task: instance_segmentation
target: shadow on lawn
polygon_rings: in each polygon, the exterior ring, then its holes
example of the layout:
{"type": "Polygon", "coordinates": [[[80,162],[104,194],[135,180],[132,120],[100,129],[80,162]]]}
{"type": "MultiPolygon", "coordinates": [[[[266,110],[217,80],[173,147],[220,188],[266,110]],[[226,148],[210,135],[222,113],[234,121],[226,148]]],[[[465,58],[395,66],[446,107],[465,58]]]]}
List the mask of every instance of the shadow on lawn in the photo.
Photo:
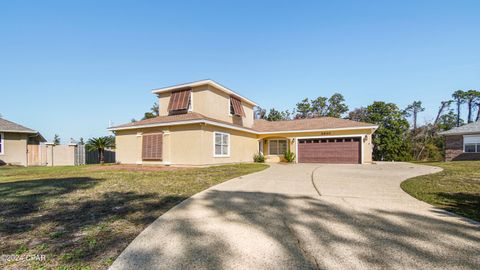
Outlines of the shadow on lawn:
{"type": "MultiPolygon", "coordinates": [[[[76,178],[60,178],[44,179],[5,183],[0,183],[0,242],[0,254],[13,254],[18,249],[20,244],[34,248],[40,244],[46,245],[49,253],[58,257],[53,259],[62,263],[80,263],[89,264],[95,260],[102,262],[110,256],[114,257],[144,228],[164,212],[186,198],[182,196],[162,196],[156,193],[119,192],[104,190],[100,192],[95,188],[101,180],[85,177],[76,178]],[[119,226],[108,226],[118,221],[119,226]]],[[[94,268],[100,268],[97,264],[94,268]]]]}
{"type": "Polygon", "coordinates": [[[114,265],[118,269],[140,268],[147,269],[178,269],[185,268],[208,269],[225,269],[233,266],[267,268],[271,267],[305,269],[342,268],[449,268],[480,269],[480,228],[435,217],[420,215],[405,211],[392,211],[378,210],[370,212],[355,211],[317,198],[302,196],[290,196],[279,194],[255,192],[235,192],[212,190],[202,198],[195,198],[181,205],[175,210],[178,215],[170,216],[168,220],[158,220],[149,228],[153,231],[138,238],[139,244],[135,243],[122,254],[114,265]],[[229,242],[229,235],[244,235],[243,239],[251,242],[252,250],[233,248],[238,243],[229,242]],[[187,218],[189,212],[201,204],[210,214],[204,218],[187,218]],[[256,247],[259,254],[251,253],[255,246],[265,237],[268,241],[274,241],[279,248],[264,246],[256,247]],[[222,226],[216,228],[205,225],[209,222],[221,222],[222,226]],[[278,250],[273,259],[268,254],[269,249],[278,250]],[[262,239],[255,238],[249,239],[249,235],[262,235],[262,239]],[[222,231],[234,228],[229,234],[222,231]],[[149,242],[153,245],[144,245],[149,242]],[[235,257],[238,261],[232,262],[235,257]]]}
{"type": "Polygon", "coordinates": [[[480,221],[480,193],[475,194],[473,193],[461,193],[463,192],[447,193],[442,192],[434,194],[439,197],[442,202],[446,202],[445,206],[441,208],[452,212],[475,220],[480,221]]]}

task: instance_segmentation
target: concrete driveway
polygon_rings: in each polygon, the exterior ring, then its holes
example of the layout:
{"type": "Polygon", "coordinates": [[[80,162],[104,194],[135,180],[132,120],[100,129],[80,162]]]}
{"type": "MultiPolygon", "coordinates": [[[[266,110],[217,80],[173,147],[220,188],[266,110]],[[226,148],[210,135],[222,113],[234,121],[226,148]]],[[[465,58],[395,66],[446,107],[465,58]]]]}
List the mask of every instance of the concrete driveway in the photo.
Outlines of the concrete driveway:
{"type": "Polygon", "coordinates": [[[138,236],[124,251],[112,265],[112,269],[340,269],[404,268],[425,269],[439,268],[480,269],[480,225],[436,209],[411,197],[400,189],[399,185],[404,179],[418,175],[437,172],[438,168],[402,163],[383,163],[375,165],[320,165],[316,164],[274,165],[265,171],[231,180],[200,193],[185,201],[162,216],[138,236]]]}

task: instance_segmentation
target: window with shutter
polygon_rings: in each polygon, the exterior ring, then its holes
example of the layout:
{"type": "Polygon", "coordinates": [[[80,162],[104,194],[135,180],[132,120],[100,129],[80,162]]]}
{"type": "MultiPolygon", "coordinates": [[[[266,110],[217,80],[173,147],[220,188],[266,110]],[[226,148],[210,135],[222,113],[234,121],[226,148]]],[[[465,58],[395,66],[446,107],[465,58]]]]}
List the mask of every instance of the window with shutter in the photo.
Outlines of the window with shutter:
{"type": "Polygon", "coordinates": [[[142,159],[145,160],[157,160],[161,161],[162,159],[163,137],[163,133],[157,133],[153,134],[144,134],[142,137],[142,159]]]}
{"type": "Polygon", "coordinates": [[[232,97],[230,99],[230,114],[232,114],[238,116],[245,117],[245,113],[243,109],[243,107],[240,100],[236,98],[232,97]]]}
{"type": "Polygon", "coordinates": [[[169,113],[174,113],[184,111],[186,112],[189,108],[190,105],[191,107],[191,89],[187,89],[189,90],[184,90],[180,91],[172,92],[169,102],[168,109],[169,113]]]}

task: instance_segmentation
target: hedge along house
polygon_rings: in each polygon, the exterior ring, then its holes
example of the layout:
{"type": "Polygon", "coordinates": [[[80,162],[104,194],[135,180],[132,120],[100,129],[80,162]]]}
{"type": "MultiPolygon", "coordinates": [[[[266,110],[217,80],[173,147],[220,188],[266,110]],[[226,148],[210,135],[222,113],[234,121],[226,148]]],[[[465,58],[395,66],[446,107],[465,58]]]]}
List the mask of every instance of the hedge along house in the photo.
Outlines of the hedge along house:
{"type": "Polygon", "coordinates": [[[463,126],[454,128],[450,130],[439,133],[441,135],[445,136],[445,161],[470,160],[480,160],[480,120],[463,126]]]}
{"type": "Polygon", "coordinates": [[[39,132],[2,118],[0,118],[0,165],[4,165],[8,164],[12,165],[31,166],[41,165],[40,162],[42,153],[40,151],[40,143],[45,142],[44,137],[39,132]]]}
{"type": "Polygon", "coordinates": [[[205,80],[153,90],[159,99],[159,117],[112,127],[108,129],[116,134],[116,158],[118,163],[133,164],[200,165],[245,162],[252,162],[254,153],[263,153],[269,163],[282,161],[284,153],[289,150],[296,153],[296,163],[371,163],[373,147],[371,137],[377,126],[371,124],[336,118],[328,117],[271,122],[254,119],[254,108],[258,104],[211,80],[205,80]]]}

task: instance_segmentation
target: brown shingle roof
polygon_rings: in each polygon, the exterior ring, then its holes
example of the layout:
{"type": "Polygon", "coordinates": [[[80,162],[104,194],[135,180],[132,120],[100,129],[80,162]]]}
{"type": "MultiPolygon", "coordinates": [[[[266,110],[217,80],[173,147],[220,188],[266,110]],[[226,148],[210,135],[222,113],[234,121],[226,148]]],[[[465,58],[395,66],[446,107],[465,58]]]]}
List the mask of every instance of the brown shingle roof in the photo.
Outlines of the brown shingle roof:
{"type": "Polygon", "coordinates": [[[320,117],[322,118],[301,119],[281,121],[276,121],[256,120],[254,124],[253,129],[260,132],[267,132],[290,131],[308,130],[329,129],[340,128],[363,127],[370,127],[375,125],[366,123],[343,119],[331,117],[320,117]]]}
{"type": "Polygon", "coordinates": [[[274,121],[272,122],[264,120],[255,120],[254,125],[252,128],[245,127],[222,121],[207,117],[201,114],[193,112],[188,112],[190,113],[165,116],[160,116],[153,118],[134,122],[122,125],[111,127],[112,130],[127,128],[134,128],[137,126],[146,126],[158,124],[164,124],[197,120],[206,120],[234,127],[247,129],[256,132],[269,132],[292,131],[309,130],[330,129],[339,128],[368,127],[375,126],[371,124],[343,119],[328,117],[282,121],[274,121]]]}
{"type": "Polygon", "coordinates": [[[173,115],[163,116],[156,116],[158,117],[143,120],[129,123],[117,126],[112,127],[110,128],[116,129],[114,128],[132,127],[146,125],[161,123],[167,123],[183,121],[197,120],[206,119],[206,117],[201,114],[193,112],[188,112],[190,113],[173,115]]]}
{"type": "Polygon", "coordinates": [[[5,132],[7,131],[12,132],[31,133],[37,133],[37,131],[31,129],[18,124],[7,120],[2,118],[0,118],[0,131],[4,131],[5,132]]]}

